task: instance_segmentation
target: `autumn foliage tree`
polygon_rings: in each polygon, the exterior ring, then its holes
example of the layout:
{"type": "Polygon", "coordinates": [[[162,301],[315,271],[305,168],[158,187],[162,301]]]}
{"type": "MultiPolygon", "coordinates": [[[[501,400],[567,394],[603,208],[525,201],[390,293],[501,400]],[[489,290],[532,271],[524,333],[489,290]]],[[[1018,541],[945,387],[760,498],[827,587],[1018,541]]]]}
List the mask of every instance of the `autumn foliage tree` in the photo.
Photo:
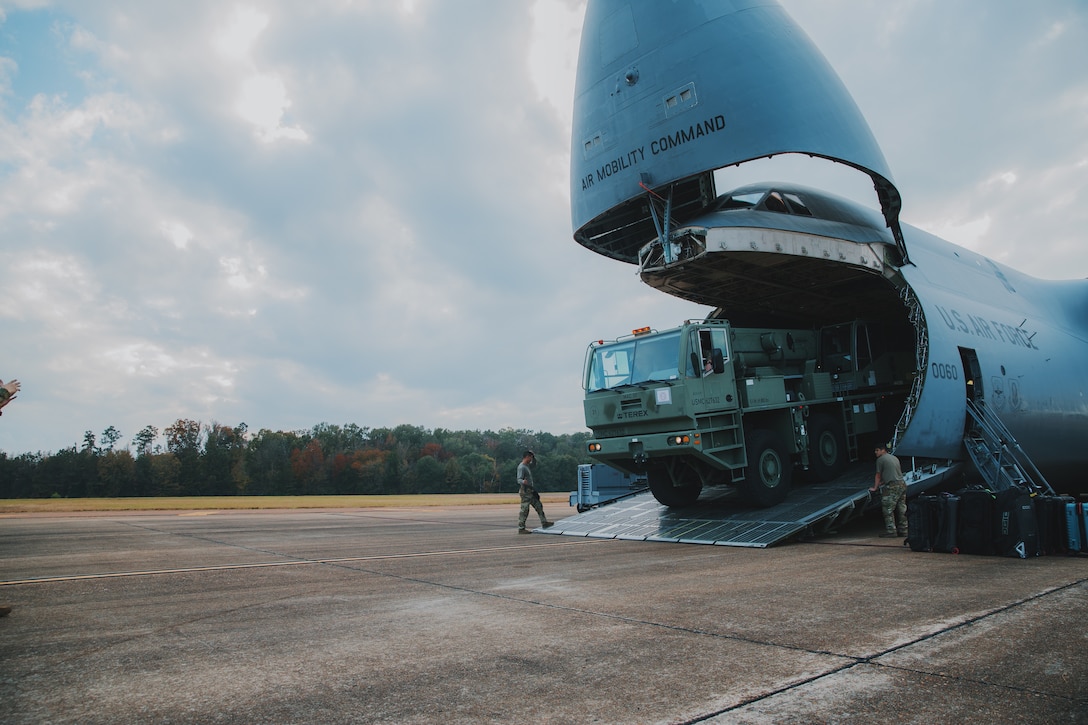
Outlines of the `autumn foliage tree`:
{"type": "Polygon", "coordinates": [[[0,497],[15,498],[35,497],[336,494],[453,493],[516,492],[515,470],[525,447],[538,454],[534,478],[542,491],[570,490],[575,487],[577,464],[589,462],[584,453],[587,434],[561,435],[517,429],[473,430],[427,429],[411,425],[377,428],[322,423],[307,431],[275,431],[262,428],[254,435],[243,422],[235,426],[179,419],[162,430],[146,425],[124,446],[121,432],[111,425],[99,435],[87,430],[81,444],[52,453],[28,453],[12,456],[0,450],[0,497]]]}

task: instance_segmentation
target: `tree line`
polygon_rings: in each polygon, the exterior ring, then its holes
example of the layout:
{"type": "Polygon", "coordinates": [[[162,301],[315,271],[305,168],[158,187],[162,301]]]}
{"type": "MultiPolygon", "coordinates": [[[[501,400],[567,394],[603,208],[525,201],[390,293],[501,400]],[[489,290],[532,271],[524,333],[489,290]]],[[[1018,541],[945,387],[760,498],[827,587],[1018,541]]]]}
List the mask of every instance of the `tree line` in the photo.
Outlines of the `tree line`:
{"type": "Polygon", "coordinates": [[[99,435],[87,430],[81,446],[72,446],[54,453],[26,453],[12,457],[0,450],[0,498],[368,494],[516,492],[516,467],[525,448],[537,453],[533,474],[538,491],[574,490],[578,464],[590,462],[584,451],[588,433],[558,435],[521,429],[458,431],[402,425],[387,429],[322,423],[307,431],[275,431],[264,429],[251,435],[245,423],[234,426],[180,419],[162,431],[164,443],[160,443],[159,429],[149,425],[133,436],[128,445],[118,445],[123,435],[112,425],[99,435]]]}

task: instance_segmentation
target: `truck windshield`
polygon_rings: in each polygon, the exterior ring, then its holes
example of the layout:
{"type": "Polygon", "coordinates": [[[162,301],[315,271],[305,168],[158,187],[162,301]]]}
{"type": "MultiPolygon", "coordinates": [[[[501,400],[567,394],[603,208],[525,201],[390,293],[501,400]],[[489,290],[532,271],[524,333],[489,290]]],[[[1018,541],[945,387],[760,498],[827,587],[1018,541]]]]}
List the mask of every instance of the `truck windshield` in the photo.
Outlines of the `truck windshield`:
{"type": "Polygon", "coordinates": [[[652,381],[679,379],[680,335],[679,330],[656,335],[633,338],[593,348],[587,361],[586,390],[593,391],[652,381]]]}

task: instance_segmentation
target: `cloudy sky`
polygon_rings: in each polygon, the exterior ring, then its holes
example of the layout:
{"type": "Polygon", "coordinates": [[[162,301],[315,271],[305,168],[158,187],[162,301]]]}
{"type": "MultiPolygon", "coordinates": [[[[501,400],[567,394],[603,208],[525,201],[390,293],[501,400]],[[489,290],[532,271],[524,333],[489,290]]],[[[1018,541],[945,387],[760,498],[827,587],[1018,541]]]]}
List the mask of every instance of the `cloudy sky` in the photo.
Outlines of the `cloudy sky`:
{"type": "MultiPolygon", "coordinates": [[[[513,427],[561,433],[583,431],[580,373],[586,343],[643,325],[666,327],[706,311],[642,286],[631,267],[596,256],[571,241],[568,189],[569,127],[583,0],[192,0],[0,1],[0,379],[19,378],[24,390],[0,418],[0,451],[57,451],[113,424],[127,443],[146,424],[164,428],[178,418],[282,430],[307,429],[320,422],[478,429],[513,427]]],[[[873,128],[904,198],[904,220],[1041,278],[1088,278],[1088,8],[1082,0],[896,0],[781,0],[841,74],[873,128]]],[[[801,162],[772,160],[752,167],[740,181],[794,177],[875,204],[867,178],[851,170],[811,170],[801,162]]]]}

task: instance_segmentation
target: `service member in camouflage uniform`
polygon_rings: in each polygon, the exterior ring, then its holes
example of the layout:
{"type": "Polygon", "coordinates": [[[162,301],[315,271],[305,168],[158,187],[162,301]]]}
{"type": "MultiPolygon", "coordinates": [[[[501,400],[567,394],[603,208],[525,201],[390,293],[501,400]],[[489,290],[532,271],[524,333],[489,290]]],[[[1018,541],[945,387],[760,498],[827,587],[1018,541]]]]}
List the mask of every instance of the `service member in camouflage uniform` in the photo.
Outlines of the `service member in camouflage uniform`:
{"type": "Polygon", "coordinates": [[[523,458],[517,469],[517,479],[519,484],[520,510],[518,529],[519,534],[526,534],[530,532],[526,527],[526,523],[530,506],[534,508],[539,516],[543,528],[551,527],[553,523],[547,520],[538,494],[535,489],[530,467],[535,460],[535,455],[530,449],[523,452],[523,458]]]}
{"type": "Polygon", "coordinates": [[[875,448],[876,462],[875,482],[870,491],[880,490],[881,494],[882,511],[886,529],[885,533],[881,534],[881,538],[906,537],[908,533],[906,497],[906,486],[898,458],[889,453],[886,446],[880,444],[875,448]]]}

